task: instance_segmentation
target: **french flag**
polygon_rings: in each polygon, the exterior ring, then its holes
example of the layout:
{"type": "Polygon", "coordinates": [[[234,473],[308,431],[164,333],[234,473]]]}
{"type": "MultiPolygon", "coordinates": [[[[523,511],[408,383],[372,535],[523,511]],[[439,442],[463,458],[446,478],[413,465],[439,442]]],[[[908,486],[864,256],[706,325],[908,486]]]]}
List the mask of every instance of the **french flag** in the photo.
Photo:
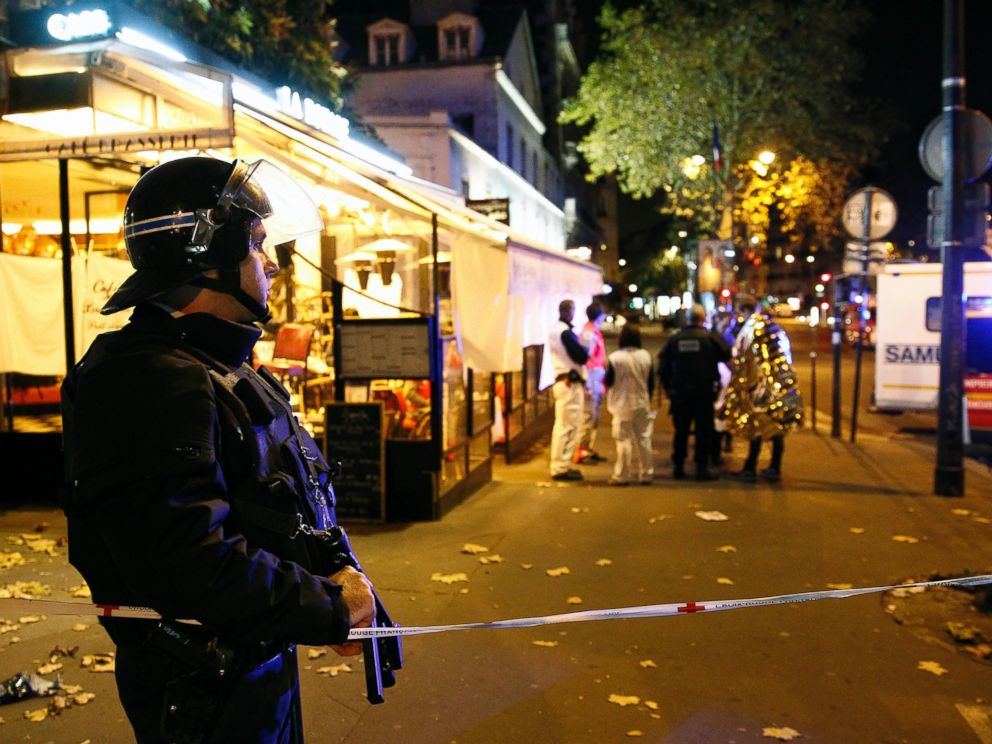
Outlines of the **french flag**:
{"type": "Polygon", "coordinates": [[[722,148],[720,143],[717,124],[714,122],[713,129],[713,140],[712,144],[713,152],[713,167],[715,172],[720,172],[723,164],[723,155],[722,148]]]}

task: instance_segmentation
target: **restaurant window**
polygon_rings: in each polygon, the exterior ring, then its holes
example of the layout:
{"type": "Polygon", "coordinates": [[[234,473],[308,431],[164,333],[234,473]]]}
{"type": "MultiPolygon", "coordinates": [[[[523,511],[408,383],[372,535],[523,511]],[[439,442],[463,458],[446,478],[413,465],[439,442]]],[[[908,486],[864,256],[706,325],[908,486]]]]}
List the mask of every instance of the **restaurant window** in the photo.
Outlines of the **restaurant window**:
{"type": "Polygon", "coordinates": [[[441,493],[449,489],[466,477],[468,464],[468,395],[462,358],[458,350],[457,339],[453,337],[442,339],[443,369],[443,393],[441,493]]]}

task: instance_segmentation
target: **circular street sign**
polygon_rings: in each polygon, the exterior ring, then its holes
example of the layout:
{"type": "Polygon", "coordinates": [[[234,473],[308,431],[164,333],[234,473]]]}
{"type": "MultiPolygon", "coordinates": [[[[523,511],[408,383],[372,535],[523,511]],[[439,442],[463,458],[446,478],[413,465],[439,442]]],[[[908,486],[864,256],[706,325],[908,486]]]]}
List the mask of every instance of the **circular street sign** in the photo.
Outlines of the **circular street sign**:
{"type": "Polygon", "coordinates": [[[895,201],[889,193],[876,187],[866,187],[852,194],[845,203],[842,212],[842,222],[846,230],[852,237],[872,240],[881,238],[888,234],[896,224],[897,212],[895,201]],[[869,211],[869,195],[870,197],[870,214],[869,211]]]}
{"type": "MultiPolygon", "coordinates": [[[[969,184],[982,177],[992,164],[992,121],[980,111],[965,108],[961,111],[968,143],[968,150],[965,155],[965,177],[969,184]]],[[[944,115],[938,115],[926,128],[919,143],[918,152],[921,164],[926,173],[937,182],[944,182],[943,141],[946,129],[944,115]]]]}

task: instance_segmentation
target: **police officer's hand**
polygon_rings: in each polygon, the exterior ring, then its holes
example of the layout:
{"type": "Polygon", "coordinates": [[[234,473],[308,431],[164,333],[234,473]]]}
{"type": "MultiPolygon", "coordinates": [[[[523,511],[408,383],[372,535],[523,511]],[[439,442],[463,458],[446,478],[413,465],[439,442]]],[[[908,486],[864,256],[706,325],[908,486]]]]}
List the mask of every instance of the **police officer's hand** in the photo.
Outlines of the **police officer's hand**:
{"type": "MultiPolygon", "coordinates": [[[[336,573],[328,578],[342,587],[342,597],[349,611],[350,624],[352,628],[370,627],[375,617],[375,606],[371,583],[364,574],[347,565],[336,573]]],[[[362,653],[362,644],[359,640],[343,644],[332,645],[333,649],[342,656],[354,656],[362,653]]]]}

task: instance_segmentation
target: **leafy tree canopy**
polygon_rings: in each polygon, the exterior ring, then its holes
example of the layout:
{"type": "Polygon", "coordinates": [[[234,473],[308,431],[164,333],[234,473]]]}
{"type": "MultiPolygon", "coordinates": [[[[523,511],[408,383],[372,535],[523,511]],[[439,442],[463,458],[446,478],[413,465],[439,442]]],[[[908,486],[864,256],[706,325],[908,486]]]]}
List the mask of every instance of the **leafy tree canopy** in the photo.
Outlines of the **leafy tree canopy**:
{"type": "Polygon", "coordinates": [[[128,0],[129,5],[237,65],[275,83],[286,85],[339,108],[345,69],[331,58],[335,43],[331,0],[128,0]]]}
{"type": "Polygon", "coordinates": [[[837,212],[827,217],[826,206],[868,156],[871,141],[863,109],[846,91],[861,64],[852,46],[867,17],[856,0],[646,0],[641,7],[620,11],[607,4],[599,19],[603,32],[601,57],[589,67],[576,96],[566,106],[561,120],[589,127],[579,147],[589,164],[592,177],[614,172],[622,189],[638,197],[664,189],[668,195],[667,211],[706,233],[726,233],[732,209],[738,225],[767,226],[769,208],[793,210],[782,218],[783,227],[833,231],[837,212]],[[757,177],[750,165],[759,151],[768,149],[778,154],[774,179],[757,177]],[[722,169],[715,171],[711,157],[715,124],[723,151],[722,169]],[[748,207],[764,206],[752,216],[748,207]]]}

